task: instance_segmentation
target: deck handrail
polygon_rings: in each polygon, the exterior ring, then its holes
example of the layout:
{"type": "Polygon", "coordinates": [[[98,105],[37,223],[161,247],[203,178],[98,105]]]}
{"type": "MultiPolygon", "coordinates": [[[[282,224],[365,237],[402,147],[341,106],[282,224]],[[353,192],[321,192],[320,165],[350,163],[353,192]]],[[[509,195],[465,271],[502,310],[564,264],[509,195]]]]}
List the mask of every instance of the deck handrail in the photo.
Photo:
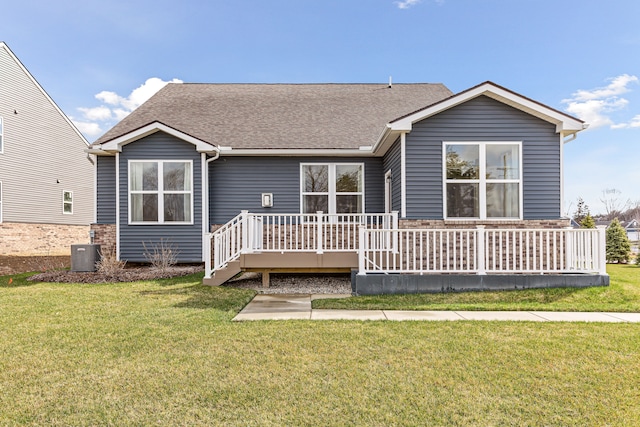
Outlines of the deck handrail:
{"type": "Polygon", "coordinates": [[[398,225],[398,212],[379,214],[368,213],[350,214],[329,214],[321,211],[311,214],[269,214],[241,211],[240,214],[212,233],[206,234],[205,255],[205,278],[209,278],[217,270],[223,268],[230,262],[239,258],[241,254],[260,252],[314,252],[320,254],[327,252],[356,252],[358,248],[358,227],[364,225],[374,229],[379,228],[396,229],[398,225]]]}
{"type": "Polygon", "coordinates": [[[486,229],[483,225],[475,228],[459,229],[378,229],[360,228],[359,274],[376,273],[458,273],[477,274],[524,273],[537,274],[560,273],[597,273],[606,276],[606,238],[604,228],[594,229],[533,229],[486,229]],[[384,243],[389,241],[396,242],[397,250],[384,243]]]}
{"type": "Polygon", "coordinates": [[[241,213],[213,232],[206,235],[205,254],[205,279],[211,278],[213,273],[217,270],[222,268],[232,261],[238,258],[242,249],[242,234],[243,224],[246,220],[247,212],[243,210],[241,213]]]}

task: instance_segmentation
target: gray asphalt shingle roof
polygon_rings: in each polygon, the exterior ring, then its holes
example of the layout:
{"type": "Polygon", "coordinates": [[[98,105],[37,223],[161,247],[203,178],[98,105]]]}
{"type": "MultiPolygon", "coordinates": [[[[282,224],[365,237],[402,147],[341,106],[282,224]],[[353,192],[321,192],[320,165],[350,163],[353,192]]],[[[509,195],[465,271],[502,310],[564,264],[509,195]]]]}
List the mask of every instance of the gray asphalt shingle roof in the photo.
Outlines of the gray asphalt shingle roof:
{"type": "Polygon", "coordinates": [[[129,133],[156,121],[211,144],[239,149],[356,149],[361,146],[373,145],[390,121],[451,96],[451,92],[443,84],[395,84],[390,88],[385,84],[172,84],[167,85],[155,95],[97,140],[94,144],[100,144],[129,133]]]}

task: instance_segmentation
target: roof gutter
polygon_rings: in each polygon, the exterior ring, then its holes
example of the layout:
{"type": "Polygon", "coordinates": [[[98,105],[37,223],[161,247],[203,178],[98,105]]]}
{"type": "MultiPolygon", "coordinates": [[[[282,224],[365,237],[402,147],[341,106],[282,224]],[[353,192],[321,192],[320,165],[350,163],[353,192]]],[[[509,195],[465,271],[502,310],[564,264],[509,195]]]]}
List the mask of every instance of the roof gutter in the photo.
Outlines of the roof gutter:
{"type": "Polygon", "coordinates": [[[346,157],[358,156],[361,157],[364,155],[370,156],[373,152],[371,146],[363,146],[358,149],[236,149],[229,147],[219,147],[219,154],[223,156],[303,156],[323,156],[346,157]]]}

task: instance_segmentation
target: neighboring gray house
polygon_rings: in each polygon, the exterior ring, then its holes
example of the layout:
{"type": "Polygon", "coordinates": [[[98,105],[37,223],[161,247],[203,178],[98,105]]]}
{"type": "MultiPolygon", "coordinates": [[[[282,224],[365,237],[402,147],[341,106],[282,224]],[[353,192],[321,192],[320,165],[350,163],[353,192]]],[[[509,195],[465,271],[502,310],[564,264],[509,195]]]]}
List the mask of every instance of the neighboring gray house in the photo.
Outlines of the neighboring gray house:
{"type": "Polygon", "coordinates": [[[372,273],[439,274],[475,274],[487,278],[489,273],[552,273],[589,270],[605,277],[598,250],[586,258],[572,253],[576,241],[566,230],[570,220],[562,218],[562,146],[587,126],[580,120],[536,102],[488,81],[455,95],[439,84],[169,84],[93,144],[88,152],[97,155],[97,205],[96,242],[115,245],[120,259],[145,262],[144,245],[171,244],[182,262],[207,262],[206,283],[217,284],[242,270],[261,270],[268,281],[269,271],[343,271],[356,267],[361,275],[372,273]]]}
{"type": "Polygon", "coordinates": [[[85,151],[89,144],[4,42],[0,42],[0,255],[69,255],[71,243],[87,243],[89,239],[89,226],[95,218],[94,182],[93,161],[85,151]]]}

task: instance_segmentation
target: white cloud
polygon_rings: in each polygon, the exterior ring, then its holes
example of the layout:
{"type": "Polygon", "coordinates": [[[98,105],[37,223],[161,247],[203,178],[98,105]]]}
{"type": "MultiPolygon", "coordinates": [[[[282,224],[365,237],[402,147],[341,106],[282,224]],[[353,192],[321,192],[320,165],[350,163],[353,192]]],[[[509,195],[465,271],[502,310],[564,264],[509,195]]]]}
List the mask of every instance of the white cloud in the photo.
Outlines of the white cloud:
{"type": "Polygon", "coordinates": [[[77,109],[82,112],[84,117],[90,120],[103,121],[111,119],[112,115],[111,111],[108,107],[102,106],[91,108],[85,108],[81,107],[77,109]]]}
{"type": "Polygon", "coordinates": [[[638,78],[635,76],[624,74],[617,77],[610,79],[611,83],[605,87],[598,88],[590,90],[579,90],[574,93],[572,99],[574,101],[584,101],[596,99],[611,98],[631,91],[627,87],[630,83],[634,83],[638,82],[638,78]]]}
{"type": "Polygon", "coordinates": [[[79,131],[87,137],[93,138],[98,136],[103,133],[102,128],[97,123],[93,123],[78,121],[71,118],[73,124],[77,127],[79,131]]]}
{"type": "Polygon", "coordinates": [[[164,81],[156,76],[148,79],[141,85],[125,97],[111,91],[102,91],[95,95],[95,98],[104,104],[96,107],[79,107],[78,109],[82,114],[83,120],[73,120],[80,131],[88,137],[95,137],[103,133],[103,128],[110,128],[118,121],[120,121],[150,98],[168,83],[182,83],[182,81],[175,78],[169,81],[164,81]]]}
{"type": "Polygon", "coordinates": [[[590,125],[589,129],[594,129],[599,127],[608,126],[612,129],[616,129],[632,127],[640,127],[640,115],[636,116],[630,123],[615,123],[611,116],[615,112],[622,110],[628,107],[629,101],[625,98],[618,96],[631,91],[629,87],[631,84],[638,83],[638,77],[632,75],[624,74],[608,80],[611,82],[606,86],[589,90],[579,90],[573,93],[571,98],[562,100],[562,103],[567,104],[566,111],[578,117],[586,122],[590,125]]]}
{"type": "Polygon", "coordinates": [[[636,116],[632,118],[629,122],[616,124],[611,126],[612,129],[636,128],[640,128],[640,115],[636,115],[636,116]]]}
{"type": "Polygon", "coordinates": [[[411,7],[416,5],[422,1],[420,0],[405,0],[401,1],[396,1],[395,3],[398,7],[400,9],[407,9],[411,7]]]}
{"type": "Polygon", "coordinates": [[[125,99],[118,95],[114,92],[107,91],[103,91],[95,95],[95,98],[104,102],[111,105],[118,105],[125,99]]]}

